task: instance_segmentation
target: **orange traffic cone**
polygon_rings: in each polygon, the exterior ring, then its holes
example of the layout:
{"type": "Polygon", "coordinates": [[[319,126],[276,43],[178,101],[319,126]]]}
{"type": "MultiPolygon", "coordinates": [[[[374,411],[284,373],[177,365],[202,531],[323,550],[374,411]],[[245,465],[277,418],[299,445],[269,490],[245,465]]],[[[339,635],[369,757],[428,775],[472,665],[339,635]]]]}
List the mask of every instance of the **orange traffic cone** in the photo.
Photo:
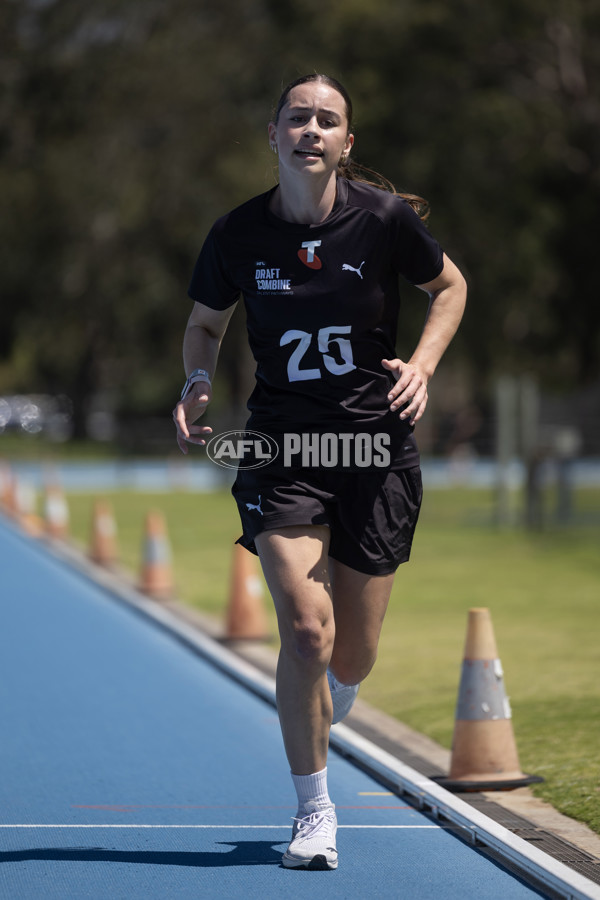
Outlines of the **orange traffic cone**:
{"type": "Polygon", "coordinates": [[[510,705],[505,692],[502,667],[498,654],[489,610],[485,608],[470,609],[457,706],[449,777],[436,779],[444,788],[454,791],[508,790],[544,780],[540,777],[521,773],[512,726],[510,705]]]}
{"type": "Polygon", "coordinates": [[[14,512],[14,481],[11,469],[8,463],[0,463],[0,504],[6,513],[11,514],[14,512]]]}
{"type": "Polygon", "coordinates": [[[171,550],[167,535],[165,522],[162,514],[157,511],[150,511],[146,515],[140,588],[142,592],[156,599],[168,599],[173,595],[174,589],[171,560],[171,550]]]}
{"type": "Polygon", "coordinates": [[[43,531],[43,522],[36,512],[37,502],[36,492],[34,486],[27,480],[19,477],[14,479],[13,484],[13,514],[19,524],[27,534],[37,537],[41,535],[43,531]]]}
{"type": "Polygon", "coordinates": [[[225,640],[265,640],[269,637],[266,613],[264,608],[262,582],[258,576],[254,556],[240,544],[234,544],[229,600],[226,619],[225,640]]]}
{"type": "Polygon", "coordinates": [[[105,500],[100,499],[95,501],[93,508],[92,517],[90,551],[89,556],[96,564],[110,566],[116,561],[117,557],[116,534],[117,536],[116,522],[111,505],[105,500]]]}
{"type": "Polygon", "coordinates": [[[67,537],[69,529],[69,511],[66,499],[62,488],[57,484],[48,484],[45,489],[44,500],[44,518],[47,535],[53,538],[61,540],[67,537]]]}

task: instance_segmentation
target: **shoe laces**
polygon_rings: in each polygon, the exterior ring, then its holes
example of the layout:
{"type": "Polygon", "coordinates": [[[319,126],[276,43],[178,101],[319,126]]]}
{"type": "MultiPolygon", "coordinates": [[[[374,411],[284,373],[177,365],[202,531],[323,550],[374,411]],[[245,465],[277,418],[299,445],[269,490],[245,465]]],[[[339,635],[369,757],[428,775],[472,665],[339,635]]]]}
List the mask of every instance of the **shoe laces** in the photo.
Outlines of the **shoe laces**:
{"type": "Polygon", "coordinates": [[[335,814],[333,806],[325,809],[318,809],[311,812],[303,817],[293,817],[293,821],[298,823],[297,828],[296,836],[305,839],[309,839],[315,837],[324,831],[330,832],[335,820],[335,814]]]}

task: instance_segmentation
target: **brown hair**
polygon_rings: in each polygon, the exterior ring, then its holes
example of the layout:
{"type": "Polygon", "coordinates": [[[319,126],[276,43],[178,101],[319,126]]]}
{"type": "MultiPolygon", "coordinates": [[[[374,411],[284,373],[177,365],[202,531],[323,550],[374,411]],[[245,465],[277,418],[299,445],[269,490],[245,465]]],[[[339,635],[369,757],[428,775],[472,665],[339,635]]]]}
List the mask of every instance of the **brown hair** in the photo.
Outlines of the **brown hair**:
{"type": "MultiPolygon", "coordinates": [[[[429,204],[425,199],[415,194],[398,192],[391,181],[379,173],[348,158],[343,164],[340,160],[338,167],[338,175],[352,181],[364,183],[389,192],[406,200],[424,222],[429,216],[429,204]]],[[[303,84],[316,82],[327,85],[338,92],[344,100],[348,125],[348,134],[352,131],[353,108],[351,99],[348,93],[341,83],[328,75],[315,73],[299,77],[287,85],[281,94],[273,115],[273,120],[276,125],[281,112],[292,89],[303,84]]]]}

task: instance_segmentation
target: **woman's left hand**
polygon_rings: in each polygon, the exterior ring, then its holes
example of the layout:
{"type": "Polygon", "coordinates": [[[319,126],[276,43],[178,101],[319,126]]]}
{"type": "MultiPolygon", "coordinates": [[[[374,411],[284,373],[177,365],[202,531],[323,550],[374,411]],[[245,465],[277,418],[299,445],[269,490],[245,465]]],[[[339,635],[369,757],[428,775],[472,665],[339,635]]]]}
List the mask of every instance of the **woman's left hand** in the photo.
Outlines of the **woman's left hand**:
{"type": "Polygon", "coordinates": [[[424,373],[416,365],[397,359],[382,359],[382,365],[397,378],[396,384],[391,389],[387,397],[390,402],[390,410],[394,412],[405,406],[399,417],[403,420],[408,420],[410,425],[414,425],[424,414],[428,402],[427,379],[424,373]]]}

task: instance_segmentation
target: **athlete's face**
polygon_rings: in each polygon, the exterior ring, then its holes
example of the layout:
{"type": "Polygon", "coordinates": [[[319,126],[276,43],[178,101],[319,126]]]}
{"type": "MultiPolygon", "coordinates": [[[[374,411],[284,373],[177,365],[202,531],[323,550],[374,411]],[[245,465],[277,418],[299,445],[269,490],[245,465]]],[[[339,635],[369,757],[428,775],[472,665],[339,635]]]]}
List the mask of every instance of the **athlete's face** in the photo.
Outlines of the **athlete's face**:
{"type": "Polygon", "coordinates": [[[317,82],[311,82],[292,88],[280,113],[277,124],[269,123],[269,136],[271,145],[276,145],[279,158],[279,166],[294,172],[311,171],[322,175],[335,171],[342,158],[349,153],[354,140],[353,135],[348,133],[348,123],[344,98],[333,87],[317,82]]]}

